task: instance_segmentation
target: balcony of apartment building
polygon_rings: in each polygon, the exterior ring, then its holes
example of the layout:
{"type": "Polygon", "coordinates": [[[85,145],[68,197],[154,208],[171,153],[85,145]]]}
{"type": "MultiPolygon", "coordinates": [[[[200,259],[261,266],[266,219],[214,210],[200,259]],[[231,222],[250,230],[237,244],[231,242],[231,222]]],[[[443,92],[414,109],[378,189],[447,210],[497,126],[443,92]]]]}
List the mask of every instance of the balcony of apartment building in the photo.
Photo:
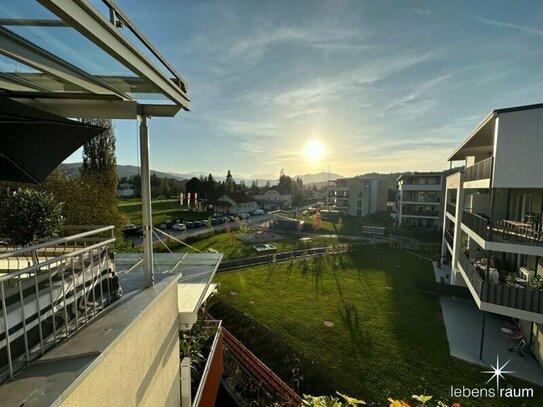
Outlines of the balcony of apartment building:
{"type": "Polygon", "coordinates": [[[65,159],[87,141],[106,129],[83,124],[66,118],[132,119],[139,122],[144,237],[143,254],[114,254],[113,227],[78,227],[58,238],[30,246],[4,248],[0,254],[0,395],[3,405],[178,405],[189,396],[193,405],[212,405],[220,370],[220,326],[212,326],[212,344],[206,362],[202,381],[195,385],[196,392],[182,391],[184,376],[180,376],[180,332],[193,324],[202,303],[213,290],[210,282],[223,255],[217,253],[177,254],[154,254],[151,208],[148,115],[160,121],[190,107],[186,82],[112,1],[41,1],[11,3],[7,14],[0,11],[0,35],[4,60],[0,90],[4,94],[1,104],[3,137],[0,180],[39,183],[65,159]],[[89,68],[89,60],[100,61],[100,75],[89,68]],[[67,53],[58,51],[67,44],[80,44],[67,53]]]}
{"type": "Polygon", "coordinates": [[[447,213],[453,217],[453,219],[455,218],[456,214],[456,205],[453,203],[447,202],[445,206],[446,208],[446,213],[447,213]]]}
{"type": "Polygon", "coordinates": [[[185,389],[183,383],[190,380],[190,363],[179,361],[180,336],[196,322],[199,309],[217,287],[210,282],[223,255],[213,253],[176,255],[168,253],[154,255],[155,283],[151,289],[144,289],[143,254],[114,254],[113,226],[95,227],[71,226],[62,237],[22,248],[4,247],[0,255],[0,394],[5,405],[51,405],[57,403],[84,404],[91,393],[96,404],[175,404],[182,400],[193,400],[183,406],[211,405],[217,393],[222,372],[222,350],[220,322],[206,322],[211,345],[207,351],[200,381],[185,389]],[[103,377],[123,377],[122,381],[105,385],[103,377]],[[95,391],[110,387],[112,391],[95,391]],[[138,369],[125,369],[136,364],[138,369]]]}
{"type": "Polygon", "coordinates": [[[449,251],[452,253],[454,245],[454,229],[450,228],[444,230],[444,234],[445,240],[448,245],[449,251]]]}
{"type": "Polygon", "coordinates": [[[439,192],[435,191],[403,191],[402,196],[402,204],[413,204],[436,205],[440,205],[441,199],[441,188],[439,192]]]}
{"type": "Polygon", "coordinates": [[[458,253],[458,263],[459,269],[474,299],[481,310],[495,313],[538,323],[543,323],[543,290],[533,287],[531,283],[534,277],[533,271],[523,266],[517,273],[511,267],[499,262],[499,257],[492,256],[489,261],[483,251],[465,250],[458,253]]]}
{"type": "Polygon", "coordinates": [[[464,184],[464,188],[489,188],[492,176],[494,158],[492,156],[485,158],[475,161],[475,156],[474,158],[473,164],[466,166],[464,172],[464,176],[463,180],[464,184]]]}
{"type": "Polygon", "coordinates": [[[416,176],[403,174],[397,179],[398,185],[398,189],[404,191],[442,191],[442,182],[441,175],[430,174],[426,175],[421,174],[416,176]]]}
{"type": "Polygon", "coordinates": [[[439,207],[431,204],[423,203],[419,204],[407,203],[402,204],[402,217],[413,217],[420,218],[439,219],[439,207]]]}
{"type": "Polygon", "coordinates": [[[461,213],[462,222],[461,227],[468,234],[485,250],[490,250],[533,255],[543,255],[543,226],[542,222],[543,208],[543,189],[493,189],[481,194],[467,194],[465,199],[468,203],[461,213]]]}

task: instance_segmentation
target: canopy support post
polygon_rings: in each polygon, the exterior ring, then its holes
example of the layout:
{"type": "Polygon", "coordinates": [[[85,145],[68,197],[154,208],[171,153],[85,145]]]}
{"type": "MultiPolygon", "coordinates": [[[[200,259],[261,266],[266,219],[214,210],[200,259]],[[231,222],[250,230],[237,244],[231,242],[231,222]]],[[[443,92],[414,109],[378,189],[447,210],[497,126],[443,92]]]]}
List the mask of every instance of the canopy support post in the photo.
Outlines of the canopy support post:
{"type": "Polygon", "coordinates": [[[141,184],[142,204],[143,226],[143,268],[145,280],[145,289],[154,286],[153,246],[152,213],[151,200],[150,177],[149,152],[149,142],[147,122],[147,118],[144,114],[139,117],[140,154],[141,166],[141,184]]]}

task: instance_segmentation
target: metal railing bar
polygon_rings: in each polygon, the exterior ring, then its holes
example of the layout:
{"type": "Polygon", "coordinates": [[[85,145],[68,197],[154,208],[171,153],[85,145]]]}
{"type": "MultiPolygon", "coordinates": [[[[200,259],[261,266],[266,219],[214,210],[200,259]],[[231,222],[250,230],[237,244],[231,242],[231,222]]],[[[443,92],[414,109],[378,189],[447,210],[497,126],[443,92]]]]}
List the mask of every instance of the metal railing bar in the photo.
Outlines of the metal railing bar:
{"type": "Polygon", "coordinates": [[[47,261],[30,266],[26,268],[0,277],[0,281],[4,281],[12,278],[22,274],[28,273],[35,270],[48,266],[50,264],[55,263],[70,257],[74,257],[90,251],[95,249],[115,242],[115,239],[109,239],[103,242],[77,250],[71,253],[65,254],[47,261]]]}
{"type": "Polygon", "coordinates": [[[29,252],[30,250],[35,251],[39,249],[59,245],[64,243],[73,241],[88,236],[99,233],[114,229],[114,226],[108,226],[88,231],[62,238],[60,238],[49,241],[35,245],[31,247],[25,247],[1,254],[0,255],[0,259],[9,257],[13,257],[19,254],[24,254],[29,252]]]}
{"type": "Polygon", "coordinates": [[[21,276],[18,276],[19,295],[21,306],[21,314],[23,325],[23,335],[24,339],[25,353],[27,361],[28,363],[30,360],[30,356],[28,340],[28,336],[26,320],[24,299],[22,287],[21,276]]]}
{"type": "Polygon", "coordinates": [[[4,283],[0,281],[0,293],[2,305],[2,309],[5,326],[6,346],[6,351],[8,363],[9,373],[10,378],[13,378],[13,369],[11,353],[11,347],[9,329],[9,324],[5,299],[4,287],[4,283]]]}

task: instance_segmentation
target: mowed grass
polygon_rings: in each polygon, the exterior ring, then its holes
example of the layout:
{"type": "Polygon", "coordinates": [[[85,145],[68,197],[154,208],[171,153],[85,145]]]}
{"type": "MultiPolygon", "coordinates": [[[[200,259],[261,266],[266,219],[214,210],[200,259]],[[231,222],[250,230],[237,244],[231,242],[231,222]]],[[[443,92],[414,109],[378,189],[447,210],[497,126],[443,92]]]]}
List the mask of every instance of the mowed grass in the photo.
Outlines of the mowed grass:
{"type": "MultiPolygon", "coordinates": [[[[233,305],[261,323],[310,360],[329,377],[334,377],[336,390],[379,406],[385,405],[388,397],[404,399],[411,402],[412,394],[429,394],[450,404],[450,386],[484,387],[487,377],[480,373],[481,367],[461,361],[450,356],[438,298],[416,290],[414,284],[415,279],[434,279],[430,262],[405,252],[390,249],[378,252],[370,251],[314,261],[278,264],[274,269],[270,265],[217,274],[215,281],[221,283],[219,298],[233,305]],[[323,321],[330,321],[335,324],[332,328],[326,327],[323,321]],[[390,286],[394,289],[387,289],[387,272],[390,286]]],[[[485,399],[460,400],[463,406],[508,406],[521,405],[521,400],[485,399]]],[[[517,387],[534,387],[535,398],[523,401],[529,406],[543,405],[542,389],[507,376],[507,382],[517,387]]]]}
{"type": "MultiPolygon", "coordinates": [[[[169,219],[174,219],[178,218],[186,220],[201,220],[206,219],[212,214],[209,212],[200,212],[190,211],[179,207],[179,200],[173,199],[168,200],[156,200],[152,201],[152,213],[154,225],[157,225],[169,219]]],[[[130,200],[128,201],[119,201],[118,206],[121,212],[128,218],[130,223],[138,225],[142,223],[142,206],[141,201],[135,200],[130,200]]]]}
{"type": "MultiPolygon", "coordinates": [[[[235,259],[256,256],[260,254],[253,249],[254,243],[245,243],[239,240],[232,240],[231,233],[217,233],[210,236],[199,238],[195,241],[190,241],[189,244],[198,250],[205,251],[212,249],[216,250],[224,254],[224,260],[235,259]]],[[[289,237],[282,240],[275,241],[270,243],[276,247],[278,252],[282,252],[296,250],[302,250],[305,246],[301,246],[298,237],[289,237]]],[[[338,243],[337,239],[325,237],[313,238],[310,247],[320,247],[338,243]]],[[[184,246],[178,246],[173,252],[178,252],[191,251],[184,246]]]]}

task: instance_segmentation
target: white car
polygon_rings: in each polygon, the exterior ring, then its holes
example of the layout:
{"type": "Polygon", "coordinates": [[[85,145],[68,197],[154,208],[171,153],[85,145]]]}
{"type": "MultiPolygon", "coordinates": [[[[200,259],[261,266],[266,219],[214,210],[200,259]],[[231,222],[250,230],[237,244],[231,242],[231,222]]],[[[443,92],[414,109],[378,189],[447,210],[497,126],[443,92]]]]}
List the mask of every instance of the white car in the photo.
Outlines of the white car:
{"type": "Polygon", "coordinates": [[[173,225],[172,226],[172,230],[179,231],[183,231],[187,230],[186,225],[182,223],[177,223],[173,225]]]}
{"type": "Polygon", "coordinates": [[[256,216],[257,215],[263,215],[264,213],[265,212],[261,209],[258,209],[254,211],[254,215],[256,216]]]}

